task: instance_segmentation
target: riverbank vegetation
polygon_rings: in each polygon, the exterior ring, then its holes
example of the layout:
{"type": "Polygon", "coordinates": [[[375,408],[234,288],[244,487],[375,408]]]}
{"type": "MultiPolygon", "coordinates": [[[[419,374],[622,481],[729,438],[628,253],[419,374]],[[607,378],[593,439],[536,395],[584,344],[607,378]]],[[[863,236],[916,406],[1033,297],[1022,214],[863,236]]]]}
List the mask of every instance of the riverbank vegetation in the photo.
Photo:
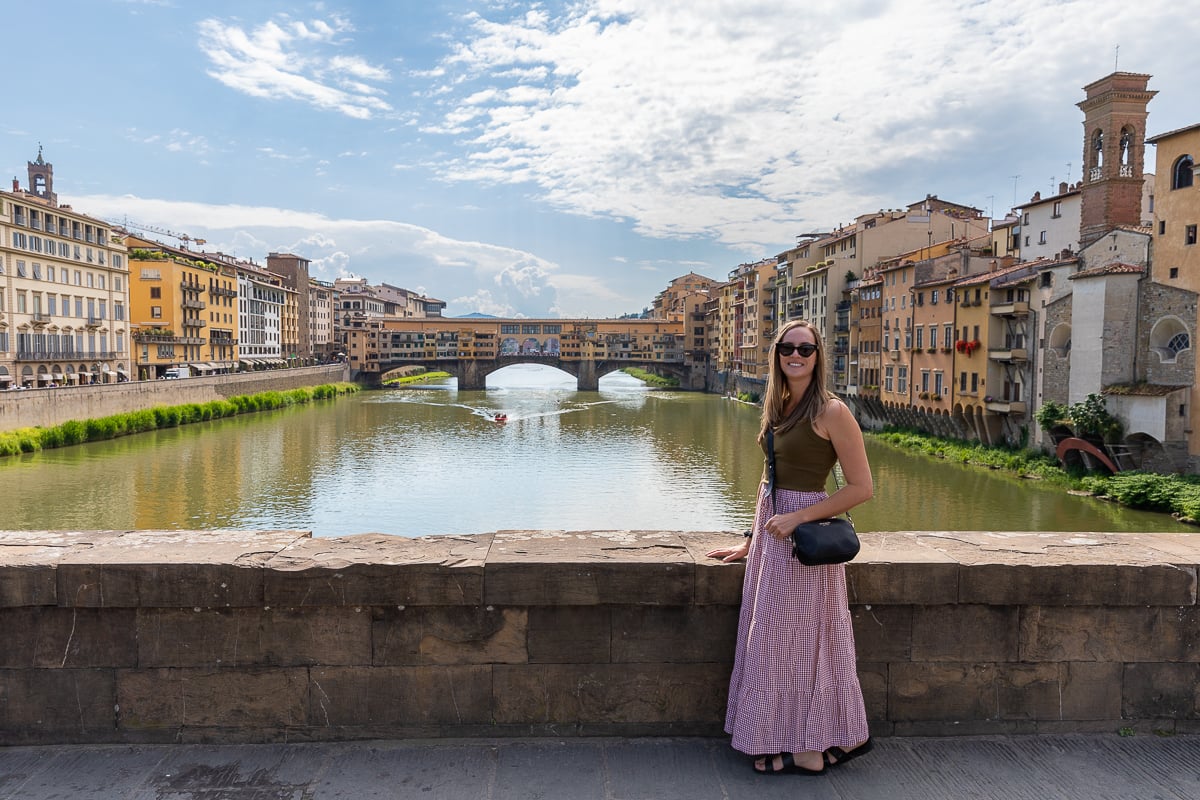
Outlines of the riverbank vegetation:
{"type": "Polygon", "coordinates": [[[1110,475],[1063,469],[1055,458],[1044,453],[1000,447],[990,447],[981,443],[939,438],[916,430],[890,427],[867,435],[905,450],[964,464],[1001,470],[1020,477],[1042,480],[1070,491],[1083,492],[1134,509],[1171,514],[1182,522],[1200,525],[1200,476],[1186,475],[1167,475],[1138,471],[1128,471],[1110,475]]]}
{"type": "Polygon", "coordinates": [[[401,386],[409,384],[426,382],[432,380],[436,380],[445,379],[453,377],[450,373],[442,371],[429,371],[424,368],[419,367],[409,374],[383,381],[383,385],[388,386],[401,386]]]}
{"type": "Polygon", "coordinates": [[[680,384],[679,379],[674,377],[667,377],[659,376],[636,367],[628,367],[621,370],[621,371],[652,386],[660,388],[678,388],[680,384]]]}
{"type": "Polygon", "coordinates": [[[171,406],[160,406],[83,421],[71,420],[55,426],[18,429],[0,434],[0,456],[8,456],[120,437],[126,435],[238,415],[281,408],[331,398],[358,391],[359,387],[355,383],[341,382],[281,391],[270,391],[201,403],[190,403],[171,406]]]}

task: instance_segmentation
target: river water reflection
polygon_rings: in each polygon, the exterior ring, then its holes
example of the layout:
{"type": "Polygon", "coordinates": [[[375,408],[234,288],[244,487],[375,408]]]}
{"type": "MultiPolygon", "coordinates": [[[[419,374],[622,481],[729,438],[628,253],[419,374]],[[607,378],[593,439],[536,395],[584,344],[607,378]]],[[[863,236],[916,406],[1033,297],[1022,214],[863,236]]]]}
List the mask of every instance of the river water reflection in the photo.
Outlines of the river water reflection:
{"type": "MultiPolygon", "coordinates": [[[[53,529],[300,528],[324,537],[376,532],[411,536],[474,533],[505,529],[612,529],[741,530],[750,524],[762,457],[754,442],[758,409],[713,395],[649,390],[621,372],[602,378],[599,392],[576,393],[573,379],[545,367],[511,367],[490,377],[487,392],[459,392],[451,386],[368,392],[334,401],[0,460],[4,501],[0,529],[53,529]],[[492,411],[508,414],[506,424],[489,420],[492,411]]],[[[877,497],[854,513],[862,530],[1044,530],[1085,531],[1190,530],[1165,515],[1135,512],[991,472],[914,456],[868,441],[877,497]]]]}

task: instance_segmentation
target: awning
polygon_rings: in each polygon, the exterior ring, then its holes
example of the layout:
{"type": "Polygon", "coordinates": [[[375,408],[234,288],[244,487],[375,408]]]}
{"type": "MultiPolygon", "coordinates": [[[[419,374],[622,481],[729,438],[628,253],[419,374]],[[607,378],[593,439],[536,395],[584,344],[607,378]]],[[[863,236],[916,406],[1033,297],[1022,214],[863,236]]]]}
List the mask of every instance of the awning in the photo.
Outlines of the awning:
{"type": "Polygon", "coordinates": [[[212,368],[211,365],[206,362],[199,362],[197,363],[192,363],[190,366],[194,369],[203,372],[211,371],[212,368]]]}
{"type": "Polygon", "coordinates": [[[117,373],[119,374],[128,376],[128,372],[127,371],[123,366],[119,366],[117,369],[117,373]]]}
{"type": "Polygon", "coordinates": [[[106,366],[102,369],[103,374],[114,374],[113,371],[106,366]]]}
{"type": "Polygon", "coordinates": [[[56,371],[52,374],[53,380],[60,381],[64,379],[63,373],[56,371]]]}

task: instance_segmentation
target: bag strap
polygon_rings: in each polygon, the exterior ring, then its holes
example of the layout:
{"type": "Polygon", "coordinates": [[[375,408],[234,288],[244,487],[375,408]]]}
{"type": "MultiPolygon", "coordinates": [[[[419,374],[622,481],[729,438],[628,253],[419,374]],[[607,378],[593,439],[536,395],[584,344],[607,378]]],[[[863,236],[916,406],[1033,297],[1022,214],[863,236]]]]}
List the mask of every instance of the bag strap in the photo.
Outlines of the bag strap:
{"type": "MultiPolygon", "coordinates": [[[[768,424],[766,431],[768,483],[771,496],[772,511],[774,514],[775,508],[776,466],[774,448],[774,436],[772,427],[768,424]]],[[[838,473],[841,468],[839,460],[831,470],[835,485],[835,493],[840,487],[838,473]]],[[[853,522],[851,514],[847,510],[844,514],[847,520],[853,522]]]]}

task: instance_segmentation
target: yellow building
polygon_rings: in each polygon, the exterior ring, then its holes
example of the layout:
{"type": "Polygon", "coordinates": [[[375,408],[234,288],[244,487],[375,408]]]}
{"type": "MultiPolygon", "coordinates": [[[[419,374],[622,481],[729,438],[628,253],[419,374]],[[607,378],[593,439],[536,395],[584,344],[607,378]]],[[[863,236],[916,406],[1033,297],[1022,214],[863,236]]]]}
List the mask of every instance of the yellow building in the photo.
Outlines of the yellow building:
{"type": "Polygon", "coordinates": [[[106,222],[75,212],[69,205],[60,205],[53,189],[53,165],[44,161],[40,147],[37,159],[28,163],[29,188],[22,190],[14,178],[12,192],[0,192],[0,389],[16,387],[35,388],[80,383],[114,382],[127,379],[131,373],[128,340],[128,275],[124,247],[106,222]]]}
{"type": "Polygon", "coordinates": [[[200,375],[231,370],[237,359],[237,342],[235,322],[236,278],[232,266],[214,261],[212,256],[166,245],[128,233],[124,238],[130,265],[130,321],[133,332],[135,369],[140,380],[155,379],[170,375],[200,375]]]}
{"type": "MultiPolygon", "coordinates": [[[[1152,257],[1151,271],[1153,282],[1200,294],[1200,155],[1200,123],[1148,138],[1146,142],[1156,146],[1154,201],[1155,216],[1152,232],[1152,257]]],[[[1157,321],[1149,332],[1150,363],[1165,371],[1165,366],[1189,357],[1194,364],[1193,376],[1200,373],[1200,349],[1197,345],[1197,331],[1176,315],[1166,315],[1157,321]]],[[[1187,406],[1188,431],[1200,431],[1200,390],[1192,377],[1187,406]]],[[[1188,455],[1193,465],[1200,457],[1200,434],[1188,433],[1188,455]]]]}

